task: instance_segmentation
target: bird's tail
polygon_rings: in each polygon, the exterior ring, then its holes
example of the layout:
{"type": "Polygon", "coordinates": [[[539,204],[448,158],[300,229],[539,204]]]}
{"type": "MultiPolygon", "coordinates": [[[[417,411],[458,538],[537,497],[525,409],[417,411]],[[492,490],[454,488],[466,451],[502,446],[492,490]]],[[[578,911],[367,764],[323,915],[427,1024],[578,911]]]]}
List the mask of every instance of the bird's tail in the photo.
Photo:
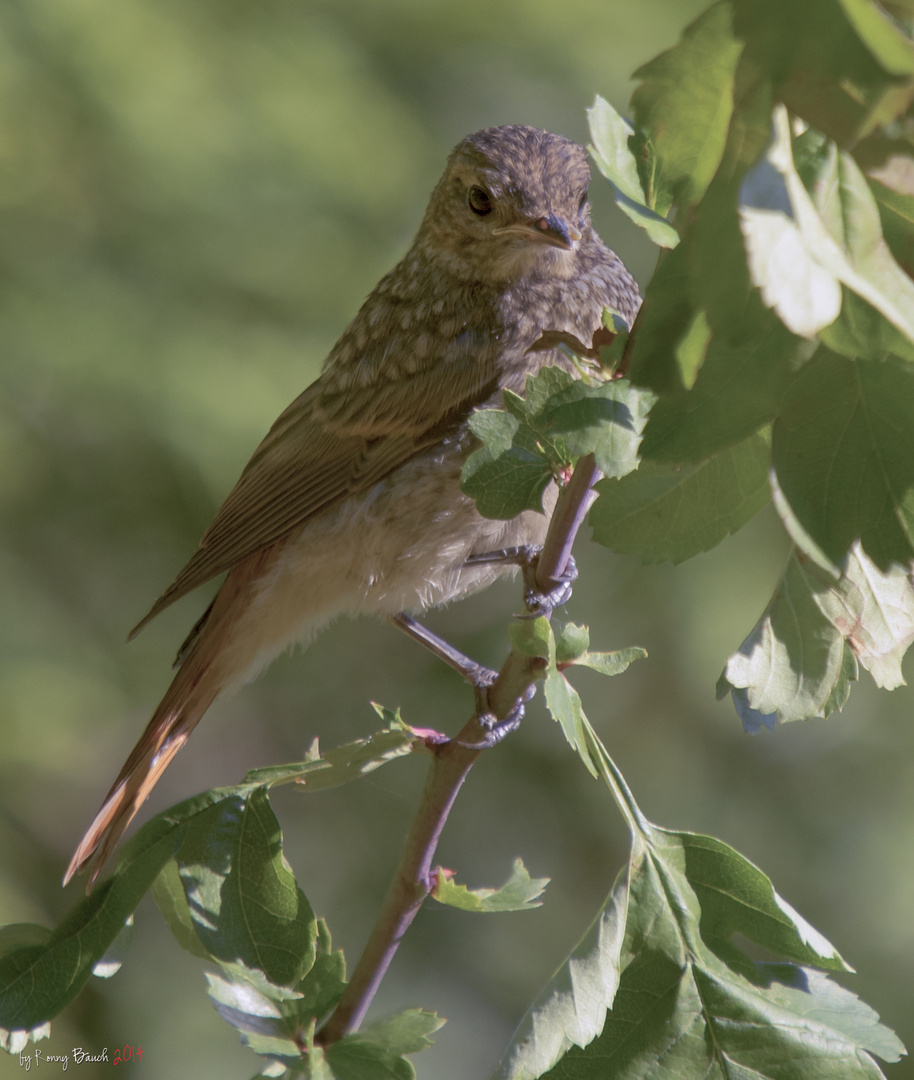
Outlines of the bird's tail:
{"type": "Polygon", "coordinates": [[[170,762],[187,740],[191,732],[217,696],[221,688],[219,679],[214,677],[208,649],[196,648],[188,655],[147,727],[125,763],[99,811],[75,851],[64,878],[65,886],[75,874],[92,864],[88,887],[92,887],[103,865],[170,762]]]}
{"type": "Polygon", "coordinates": [[[239,686],[245,679],[245,670],[234,670],[249,661],[243,648],[235,648],[238,628],[259,581],[278,553],[279,546],[263,550],[236,566],[229,574],[207,614],[197,625],[180,653],[178,670],[160,705],[125,763],[99,811],[74,853],[64,878],[65,886],[76,873],[91,865],[89,889],[130,823],[173,758],[211,705],[224,689],[239,686]]]}

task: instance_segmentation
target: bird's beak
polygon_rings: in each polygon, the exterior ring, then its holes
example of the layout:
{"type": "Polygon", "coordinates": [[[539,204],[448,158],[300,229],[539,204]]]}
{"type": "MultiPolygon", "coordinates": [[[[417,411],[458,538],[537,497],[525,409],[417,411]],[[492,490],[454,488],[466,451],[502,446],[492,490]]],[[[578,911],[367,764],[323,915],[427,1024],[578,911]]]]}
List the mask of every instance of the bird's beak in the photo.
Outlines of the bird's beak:
{"type": "Polygon", "coordinates": [[[497,235],[515,234],[530,240],[541,241],[566,250],[571,250],[582,237],[581,232],[554,213],[546,216],[525,221],[521,221],[493,229],[492,234],[497,235]]]}

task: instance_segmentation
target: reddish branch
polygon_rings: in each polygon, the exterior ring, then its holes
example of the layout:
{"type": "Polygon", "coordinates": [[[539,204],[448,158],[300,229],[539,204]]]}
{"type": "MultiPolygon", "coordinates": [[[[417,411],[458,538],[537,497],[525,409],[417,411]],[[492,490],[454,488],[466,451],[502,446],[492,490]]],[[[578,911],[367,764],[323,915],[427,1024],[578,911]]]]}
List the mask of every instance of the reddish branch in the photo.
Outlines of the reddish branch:
{"type": "MultiPolygon", "coordinates": [[[[373,932],[336,1009],[319,1034],[319,1041],[327,1045],[358,1029],[407,930],[433,887],[432,870],[438,840],[461,785],[484,747],[489,730],[477,712],[454,739],[429,747],[434,757],[420,804],[405,844],[399,864],[373,932]]],[[[559,495],[542,552],[537,565],[536,584],[546,594],[562,579],[576,534],[594,497],[591,486],[600,475],[591,454],[579,460],[572,476],[559,495]]],[[[532,685],[542,676],[544,661],[512,651],[488,692],[488,710],[498,721],[506,718],[523,703],[532,685]]]]}

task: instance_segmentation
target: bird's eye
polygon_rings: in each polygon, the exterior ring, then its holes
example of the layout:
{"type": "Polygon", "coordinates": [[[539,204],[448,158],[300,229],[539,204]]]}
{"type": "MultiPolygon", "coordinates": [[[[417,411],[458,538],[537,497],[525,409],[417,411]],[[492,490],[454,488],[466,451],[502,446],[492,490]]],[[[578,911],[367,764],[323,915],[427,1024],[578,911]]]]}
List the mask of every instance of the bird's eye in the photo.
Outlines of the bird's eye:
{"type": "Polygon", "coordinates": [[[588,192],[589,191],[585,190],[581,198],[579,206],[579,214],[582,213],[587,203],[588,196],[588,192]]]}
{"type": "Polygon", "coordinates": [[[467,195],[467,204],[473,213],[479,216],[486,216],[492,211],[492,201],[490,195],[482,188],[477,186],[473,186],[469,188],[467,195]]]}

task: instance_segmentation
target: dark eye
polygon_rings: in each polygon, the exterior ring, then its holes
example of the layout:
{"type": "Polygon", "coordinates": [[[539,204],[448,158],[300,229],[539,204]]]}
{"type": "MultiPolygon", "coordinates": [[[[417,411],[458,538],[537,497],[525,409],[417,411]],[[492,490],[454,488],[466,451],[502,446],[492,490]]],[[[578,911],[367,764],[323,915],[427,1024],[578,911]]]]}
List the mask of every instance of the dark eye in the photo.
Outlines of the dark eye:
{"type": "Polygon", "coordinates": [[[579,214],[582,213],[586,205],[588,196],[588,192],[586,189],[581,198],[579,206],[579,214]]]}
{"type": "Polygon", "coordinates": [[[469,188],[467,195],[467,203],[472,212],[479,216],[484,216],[490,213],[492,209],[492,204],[490,195],[482,188],[477,186],[473,186],[469,188]]]}

